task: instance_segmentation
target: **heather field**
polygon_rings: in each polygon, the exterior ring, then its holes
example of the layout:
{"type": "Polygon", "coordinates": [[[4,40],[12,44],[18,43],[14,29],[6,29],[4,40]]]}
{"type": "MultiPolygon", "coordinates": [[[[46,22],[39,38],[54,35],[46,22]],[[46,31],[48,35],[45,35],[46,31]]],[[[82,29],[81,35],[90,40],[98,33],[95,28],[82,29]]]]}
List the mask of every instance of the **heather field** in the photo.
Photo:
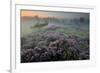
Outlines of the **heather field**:
{"type": "Polygon", "coordinates": [[[89,60],[90,55],[89,50],[90,50],[89,45],[89,14],[87,13],[67,13],[60,12],[58,16],[57,13],[58,12],[44,12],[45,15],[47,13],[48,15],[44,17],[43,17],[43,13],[41,10],[40,12],[42,15],[42,16],[38,15],[40,13],[35,11],[33,11],[33,14],[39,13],[36,15],[30,16],[21,16],[21,35],[21,63],[39,62],[59,61],[64,61],[81,60],[89,60]]]}

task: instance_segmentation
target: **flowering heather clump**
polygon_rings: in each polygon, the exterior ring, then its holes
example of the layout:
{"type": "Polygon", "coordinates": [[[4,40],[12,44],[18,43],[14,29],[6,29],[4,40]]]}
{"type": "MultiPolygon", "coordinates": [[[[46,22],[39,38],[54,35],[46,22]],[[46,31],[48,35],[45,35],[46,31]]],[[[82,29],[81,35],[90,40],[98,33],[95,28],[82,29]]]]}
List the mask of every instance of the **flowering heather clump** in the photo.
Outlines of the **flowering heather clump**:
{"type": "Polygon", "coordinates": [[[21,38],[21,61],[22,63],[29,62],[38,62],[53,61],[57,61],[72,60],[84,60],[89,59],[89,39],[87,38],[82,38],[75,36],[66,36],[62,33],[50,31],[46,31],[44,32],[45,31],[41,32],[33,36],[30,36],[25,38],[21,38]]]}

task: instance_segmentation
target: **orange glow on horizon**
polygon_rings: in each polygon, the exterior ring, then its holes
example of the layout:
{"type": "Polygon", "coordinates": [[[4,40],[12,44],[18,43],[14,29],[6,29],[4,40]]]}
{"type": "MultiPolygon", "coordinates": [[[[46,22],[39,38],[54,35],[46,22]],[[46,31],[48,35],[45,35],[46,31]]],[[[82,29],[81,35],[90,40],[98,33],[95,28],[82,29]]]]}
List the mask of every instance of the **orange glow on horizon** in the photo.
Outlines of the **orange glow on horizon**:
{"type": "Polygon", "coordinates": [[[32,11],[25,10],[21,11],[21,17],[25,16],[28,17],[32,17],[36,16],[43,17],[48,17],[48,15],[44,13],[42,13],[38,11],[32,11]]]}

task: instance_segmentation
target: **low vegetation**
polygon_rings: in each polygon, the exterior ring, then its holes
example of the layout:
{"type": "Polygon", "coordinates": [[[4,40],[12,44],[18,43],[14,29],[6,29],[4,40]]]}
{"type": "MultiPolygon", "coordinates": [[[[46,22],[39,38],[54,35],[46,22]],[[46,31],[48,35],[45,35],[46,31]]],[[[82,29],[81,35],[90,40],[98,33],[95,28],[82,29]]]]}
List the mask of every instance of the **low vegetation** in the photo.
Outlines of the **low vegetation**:
{"type": "MultiPolygon", "coordinates": [[[[24,36],[21,36],[21,63],[34,62],[39,62],[52,61],[56,61],[73,60],[88,60],[90,58],[89,55],[89,29],[85,24],[83,19],[81,17],[81,22],[77,21],[79,22],[74,21],[69,23],[63,20],[64,23],[61,22],[63,21],[56,20],[58,19],[54,20],[49,19],[43,23],[39,22],[38,22],[29,28],[33,31],[29,34],[24,36]],[[54,24],[50,24],[50,22],[53,22],[54,24]],[[56,22],[58,24],[55,24],[56,22]],[[82,25],[79,24],[82,23],[82,25]]],[[[39,18],[38,19],[39,21],[39,18]]]]}
{"type": "Polygon", "coordinates": [[[36,34],[33,36],[29,36],[26,38],[22,38],[22,42],[21,45],[22,43],[21,52],[21,60],[22,64],[24,62],[36,62],[51,61],[55,61],[70,60],[84,60],[89,59],[89,42],[88,38],[82,39],[76,36],[66,36],[63,34],[58,32],[52,31],[44,31],[46,32],[41,32],[37,34],[36,34]]]}

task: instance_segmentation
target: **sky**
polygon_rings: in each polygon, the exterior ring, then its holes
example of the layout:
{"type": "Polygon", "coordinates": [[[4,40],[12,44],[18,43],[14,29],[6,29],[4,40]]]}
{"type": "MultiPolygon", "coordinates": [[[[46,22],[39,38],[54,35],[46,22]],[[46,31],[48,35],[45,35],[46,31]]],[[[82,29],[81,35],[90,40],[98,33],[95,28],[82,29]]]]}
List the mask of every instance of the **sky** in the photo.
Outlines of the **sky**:
{"type": "Polygon", "coordinates": [[[89,13],[85,13],[73,12],[61,12],[47,11],[38,11],[32,10],[34,11],[30,10],[21,10],[21,16],[24,17],[22,16],[31,17],[38,16],[42,18],[46,17],[50,17],[63,18],[70,18],[68,19],[74,18],[78,18],[83,17],[87,19],[89,19],[89,13]]]}

